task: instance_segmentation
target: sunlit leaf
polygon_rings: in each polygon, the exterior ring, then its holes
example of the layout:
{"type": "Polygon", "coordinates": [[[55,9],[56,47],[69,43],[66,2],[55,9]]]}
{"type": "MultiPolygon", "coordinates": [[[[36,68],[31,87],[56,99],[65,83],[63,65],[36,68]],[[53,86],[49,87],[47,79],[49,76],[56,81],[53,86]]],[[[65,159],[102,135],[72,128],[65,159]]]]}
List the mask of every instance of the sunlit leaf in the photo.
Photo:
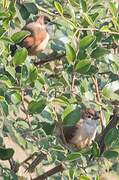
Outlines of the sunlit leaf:
{"type": "Polygon", "coordinates": [[[109,53],[110,52],[106,49],[101,47],[98,47],[92,52],[91,57],[93,58],[97,58],[97,59],[109,53]]]}
{"type": "Polygon", "coordinates": [[[63,9],[60,3],[55,1],[54,3],[55,7],[60,14],[63,14],[63,9]]]}
{"type": "Polygon", "coordinates": [[[91,61],[87,59],[83,59],[85,60],[80,60],[78,64],[76,66],[76,70],[77,72],[82,74],[86,74],[89,69],[90,69],[91,65],[91,61]]]}
{"type": "Polygon", "coordinates": [[[14,56],[13,59],[13,61],[15,65],[19,65],[23,64],[27,57],[28,53],[26,49],[24,48],[18,50],[17,51],[14,56]]]}
{"type": "Polygon", "coordinates": [[[63,124],[72,125],[76,124],[76,121],[77,123],[80,119],[80,108],[79,107],[75,107],[71,105],[72,106],[69,106],[66,108],[62,114],[63,124]]]}
{"type": "Polygon", "coordinates": [[[76,152],[69,154],[66,159],[66,160],[71,161],[73,161],[79,159],[81,157],[81,153],[79,152],[76,152]]]}
{"type": "Polygon", "coordinates": [[[15,43],[19,43],[20,42],[26,37],[31,34],[29,31],[19,31],[21,32],[17,32],[13,34],[11,38],[14,42],[15,43]]]}
{"type": "Polygon", "coordinates": [[[46,105],[46,99],[42,98],[44,99],[40,99],[39,101],[31,101],[28,105],[28,109],[30,114],[32,114],[41,113],[45,107],[46,105]]]}
{"type": "Polygon", "coordinates": [[[22,100],[22,99],[21,95],[17,92],[16,92],[12,94],[11,97],[11,101],[15,104],[19,104],[22,100]]]}
{"type": "Polygon", "coordinates": [[[76,54],[74,50],[70,44],[66,44],[66,56],[69,63],[73,64],[74,60],[75,62],[76,54]]]}
{"type": "Polygon", "coordinates": [[[95,40],[96,39],[95,36],[91,35],[88,35],[86,36],[80,40],[80,47],[79,45],[80,49],[82,49],[80,48],[85,49],[91,45],[95,40]]]}

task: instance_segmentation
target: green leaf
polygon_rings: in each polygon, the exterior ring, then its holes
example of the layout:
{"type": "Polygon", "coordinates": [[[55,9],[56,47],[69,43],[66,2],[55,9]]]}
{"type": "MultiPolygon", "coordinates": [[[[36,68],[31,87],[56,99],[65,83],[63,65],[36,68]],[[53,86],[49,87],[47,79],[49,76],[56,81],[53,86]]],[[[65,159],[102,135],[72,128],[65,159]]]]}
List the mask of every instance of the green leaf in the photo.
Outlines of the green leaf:
{"type": "Polygon", "coordinates": [[[50,123],[45,122],[41,122],[42,128],[44,130],[47,135],[52,135],[55,125],[50,123]]]}
{"type": "Polygon", "coordinates": [[[47,103],[46,99],[43,98],[38,101],[31,101],[28,105],[28,110],[30,114],[32,114],[41,113],[45,107],[46,105],[46,101],[47,103]]]}
{"type": "Polygon", "coordinates": [[[0,146],[4,145],[3,144],[3,139],[4,138],[0,137],[0,146]]]}
{"type": "Polygon", "coordinates": [[[105,151],[103,154],[103,156],[107,158],[108,159],[113,158],[117,158],[118,156],[118,152],[111,150],[107,150],[109,151],[105,151]]]}
{"type": "Polygon", "coordinates": [[[22,100],[22,99],[21,95],[17,92],[16,92],[12,94],[11,97],[11,101],[15,104],[19,104],[22,100]]]}
{"type": "Polygon", "coordinates": [[[0,24],[0,38],[2,36],[5,31],[5,30],[0,24]]]}
{"type": "Polygon", "coordinates": [[[15,44],[16,42],[16,44],[21,42],[23,39],[31,34],[29,31],[19,31],[21,32],[17,32],[13,34],[11,38],[14,42],[15,44]]]}
{"type": "Polygon", "coordinates": [[[24,5],[28,12],[31,14],[37,15],[38,14],[38,10],[35,4],[36,3],[24,3],[24,5]]]}
{"type": "Polygon", "coordinates": [[[5,97],[4,99],[4,96],[0,96],[0,101],[4,101],[5,97]]]}
{"type": "Polygon", "coordinates": [[[69,125],[73,125],[77,123],[80,119],[80,108],[79,107],[75,107],[71,105],[72,106],[68,106],[64,111],[62,114],[63,125],[64,124],[69,125]]]}
{"type": "Polygon", "coordinates": [[[108,87],[104,87],[102,91],[102,94],[105,99],[114,100],[119,100],[119,95],[115,93],[114,93],[112,89],[108,87]]]}
{"type": "Polygon", "coordinates": [[[28,70],[26,65],[23,65],[21,70],[22,76],[22,77],[23,80],[27,80],[28,76],[29,75],[28,70]]]}
{"type": "Polygon", "coordinates": [[[83,74],[87,74],[87,71],[90,69],[91,65],[91,61],[87,59],[83,59],[85,60],[80,60],[78,64],[76,66],[76,71],[79,73],[83,74]]]}
{"type": "Polygon", "coordinates": [[[106,49],[101,47],[97,47],[91,54],[91,57],[97,59],[104,56],[105,55],[109,53],[110,52],[106,49]]]}
{"type": "Polygon", "coordinates": [[[30,14],[26,8],[22,3],[20,6],[20,9],[19,10],[21,15],[24,20],[27,20],[25,19],[29,18],[30,14]]]}
{"type": "Polygon", "coordinates": [[[24,119],[18,118],[17,118],[14,124],[15,128],[21,129],[25,130],[29,128],[29,126],[28,122],[24,121],[24,119]]]}
{"type": "Polygon", "coordinates": [[[88,14],[84,13],[83,12],[83,16],[86,21],[88,24],[93,26],[94,24],[94,23],[92,19],[88,14]]]}
{"type": "Polygon", "coordinates": [[[113,16],[117,17],[118,15],[118,10],[115,5],[115,3],[111,2],[109,2],[109,8],[113,16]]]}
{"type": "Polygon", "coordinates": [[[7,117],[9,113],[8,109],[8,105],[6,101],[1,101],[3,102],[0,102],[2,108],[4,113],[5,113],[5,114],[7,117]]]}
{"type": "Polygon", "coordinates": [[[104,141],[106,145],[107,147],[108,145],[108,147],[112,145],[113,142],[117,140],[118,137],[119,139],[119,130],[116,128],[114,128],[110,130],[106,135],[104,139],[104,141]]]}
{"type": "Polygon", "coordinates": [[[10,160],[8,159],[12,158],[13,154],[14,154],[14,150],[11,148],[0,148],[0,159],[3,160],[10,160]]]}
{"type": "Polygon", "coordinates": [[[97,143],[93,141],[92,145],[91,152],[94,157],[99,157],[100,153],[100,151],[99,147],[97,143]]]}
{"type": "Polygon", "coordinates": [[[80,4],[83,11],[84,12],[88,11],[87,10],[86,0],[85,2],[85,0],[80,0],[80,4]]]}
{"type": "Polygon", "coordinates": [[[26,49],[27,48],[22,48],[18,50],[17,51],[14,56],[13,59],[13,61],[15,65],[19,65],[23,64],[27,57],[28,53],[26,49]]]}
{"type": "Polygon", "coordinates": [[[82,175],[80,176],[80,180],[91,180],[88,176],[82,175]]]}
{"type": "Polygon", "coordinates": [[[60,3],[55,1],[54,4],[56,9],[59,13],[60,14],[62,15],[63,13],[63,9],[60,3]]]}
{"type": "Polygon", "coordinates": [[[73,64],[74,60],[75,62],[76,54],[74,50],[70,44],[66,44],[65,48],[66,46],[66,56],[69,63],[73,64]]]}
{"type": "Polygon", "coordinates": [[[37,79],[38,73],[38,71],[36,67],[34,67],[30,69],[29,75],[29,79],[32,83],[33,82],[37,79]]]}
{"type": "Polygon", "coordinates": [[[96,37],[92,35],[88,35],[86,36],[80,40],[80,46],[79,44],[80,49],[86,49],[88,47],[95,41],[96,37]]]}
{"type": "Polygon", "coordinates": [[[64,96],[61,96],[56,98],[52,101],[55,103],[57,103],[63,106],[65,106],[69,105],[69,99],[68,98],[64,96]]]}
{"type": "Polygon", "coordinates": [[[8,65],[7,67],[6,65],[6,71],[15,79],[16,78],[15,75],[15,68],[8,65]]]}
{"type": "Polygon", "coordinates": [[[86,74],[91,76],[97,73],[98,72],[98,68],[96,66],[92,65],[91,65],[89,69],[86,73],[86,74]]]}
{"type": "Polygon", "coordinates": [[[74,161],[80,158],[81,157],[81,153],[79,152],[76,152],[69,154],[66,159],[66,160],[70,161],[74,161]]]}

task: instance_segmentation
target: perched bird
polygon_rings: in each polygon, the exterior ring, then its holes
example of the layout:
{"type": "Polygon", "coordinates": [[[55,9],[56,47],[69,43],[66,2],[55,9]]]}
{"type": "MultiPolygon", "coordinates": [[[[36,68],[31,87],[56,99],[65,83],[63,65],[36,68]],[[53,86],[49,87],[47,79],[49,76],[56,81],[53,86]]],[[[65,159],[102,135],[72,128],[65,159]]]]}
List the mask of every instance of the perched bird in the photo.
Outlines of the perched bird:
{"type": "MultiPolygon", "coordinates": [[[[72,145],[70,146],[75,147],[78,148],[76,149],[83,148],[90,146],[90,145],[95,138],[97,129],[98,121],[99,117],[97,112],[95,110],[88,108],[87,108],[81,111],[81,117],[79,121],[76,125],[72,126],[63,126],[63,134],[66,141],[68,145],[72,145]]],[[[63,140],[61,132],[57,134],[59,134],[62,140],[63,140]]]]}
{"type": "MultiPolygon", "coordinates": [[[[50,38],[45,25],[45,20],[47,18],[42,15],[40,15],[36,20],[35,22],[31,22],[27,24],[23,27],[23,30],[29,31],[31,34],[23,39],[18,45],[22,46],[20,47],[24,47],[28,50],[28,54],[31,56],[35,56],[38,53],[44,50],[46,47],[48,43],[49,39],[50,38]]],[[[17,46],[15,45],[13,45],[10,47],[11,51],[11,55],[14,55],[17,48],[17,46]]]]}

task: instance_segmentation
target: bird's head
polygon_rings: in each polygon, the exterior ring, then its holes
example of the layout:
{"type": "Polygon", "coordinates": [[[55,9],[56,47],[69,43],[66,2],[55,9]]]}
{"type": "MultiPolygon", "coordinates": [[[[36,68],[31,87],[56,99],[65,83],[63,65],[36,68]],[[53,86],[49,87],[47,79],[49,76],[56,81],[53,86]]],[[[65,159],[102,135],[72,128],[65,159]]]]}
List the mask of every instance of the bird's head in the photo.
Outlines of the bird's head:
{"type": "Polygon", "coordinates": [[[85,110],[84,108],[81,112],[81,119],[83,119],[87,121],[93,121],[94,120],[95,121],[99,119],[99,112],[94,110],[95,109],[87,108],[85,110]]]}

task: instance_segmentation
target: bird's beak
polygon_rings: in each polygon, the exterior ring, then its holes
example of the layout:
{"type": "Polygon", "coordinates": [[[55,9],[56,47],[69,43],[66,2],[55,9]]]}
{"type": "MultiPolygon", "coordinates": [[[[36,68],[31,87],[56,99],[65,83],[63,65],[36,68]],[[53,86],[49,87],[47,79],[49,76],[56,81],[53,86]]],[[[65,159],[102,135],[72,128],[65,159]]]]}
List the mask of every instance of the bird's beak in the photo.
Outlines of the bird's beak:
{"type": "Polygon", "coordinates": [[[98,110],[95,114],[94,118],[95,120],[99,119],[99,116],[100,112],[98,110]]]}

